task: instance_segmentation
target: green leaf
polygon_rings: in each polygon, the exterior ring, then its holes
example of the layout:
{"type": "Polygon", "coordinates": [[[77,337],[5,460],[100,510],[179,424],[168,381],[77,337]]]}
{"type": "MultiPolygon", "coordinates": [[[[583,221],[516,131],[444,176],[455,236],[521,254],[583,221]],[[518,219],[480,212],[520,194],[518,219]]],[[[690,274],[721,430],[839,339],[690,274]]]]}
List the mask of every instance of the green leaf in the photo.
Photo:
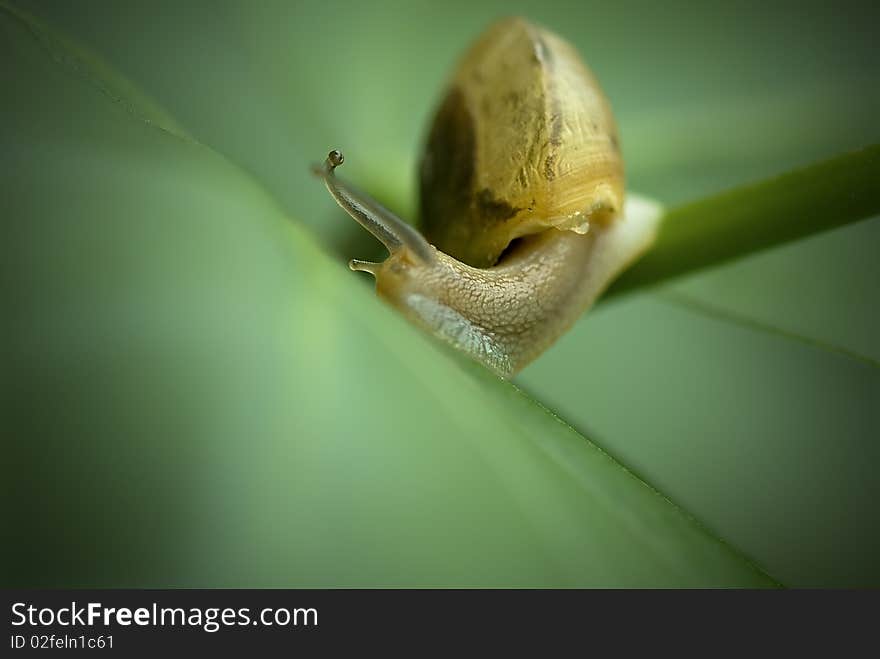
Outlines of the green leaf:
{"type": "Polygon", "coordinates": [[[134,117],[183,139],[192,139],[188,133],[162,108],[138,87],[116,72],[97,53],[70,39],[49,25],[14,5],[4,1],[0,5],[0,9],[9,25],[15,24],[32,36],[38,47],[68,75],[79,79],[101,93],[109,100],[134,117]]]}
{"type": "Polygon", "coordinates": [[[658,239],[647,255],[620,277],[609,291],[610,295],[718,264],[760,250],[868,218],[880,213],[880,145],[875,145],[763,181],[736,189],[670,210],[663,217],[658,239]]]}
{"type": "Polygon", "coordinates": [[[698,314],[732,323],[740,326],[794,340],[821,350],[838,354],[874,367],[880,368],[880,362],[872,357],[855,352],[843,346],[828,342],[766,323],[744,314],[739,314],[720,305],[713,305],[693,296],[676,291],[659,293],[658,298],[669,303],[692,311],[698,314]]]}
{"type": "Polygon", "coordinates": [[[323,252],[244,172],[204,146],[159,127],[105,93],[91,75],[78,75],[46,50],[36,23],[4,10],[0,15],[4,88],[15,90],[1,109],[2,149],[6,281],[13,281],[4,343],[12,392],[3,480],[16,503],[8,516],[14,539],[5,545],[6,586],[179,586],[544,585],[761,586],[774,582],[588,441],[506,383],[439,346],[400,319],[323,252]]]}
{"type": "Polygon", "coordinates": [[[832,345],[874,361],[880,361],[880,318],[875,303],[877,282],[880,278],[880,262],[876,257],[880,236],[880,219],[876,218],[829,234],[818,235],[766,253],[761,253],[702,274],[674,282],[674,291],[731,314],[751,319],[760,324],[803,336],[822,344],[832,345]]]}

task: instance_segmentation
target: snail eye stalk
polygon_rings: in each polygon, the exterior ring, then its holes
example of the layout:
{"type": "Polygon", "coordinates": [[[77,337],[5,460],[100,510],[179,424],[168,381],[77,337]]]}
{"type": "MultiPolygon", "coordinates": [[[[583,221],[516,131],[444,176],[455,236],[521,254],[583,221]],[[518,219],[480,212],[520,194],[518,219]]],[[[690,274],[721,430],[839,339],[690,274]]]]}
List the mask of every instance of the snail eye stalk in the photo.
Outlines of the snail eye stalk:
{"type": "MultiPolygon", "coordinates": [[[[420,233],[368,195],[335,177],[335,169],[344,163],[345,158],[341,151],[334,150],[329,152],[322,167],[316,167],[312,170],[321,177],[331,195],[344,210],[383,244],[392,255],[406,249],[414,259],[424,264],[431,264],[434,260],[434,250],[420,233]]],[[[352,269],[371,271],[366,269],[352,266],[352,269]]],[[[361,264],[365,262],[356,261],[352,263],[361,264]]]]}

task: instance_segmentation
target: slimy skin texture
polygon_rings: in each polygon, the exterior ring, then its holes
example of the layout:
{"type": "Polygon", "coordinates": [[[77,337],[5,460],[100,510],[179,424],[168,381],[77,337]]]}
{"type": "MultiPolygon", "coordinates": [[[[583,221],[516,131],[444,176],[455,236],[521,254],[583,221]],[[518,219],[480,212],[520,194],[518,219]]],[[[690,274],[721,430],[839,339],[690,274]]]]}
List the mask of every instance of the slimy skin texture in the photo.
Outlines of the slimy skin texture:
{"type": "Polygon", "coordinates": [[[421,204],[426,237],[366,195],[335,177],[335,169],[345,161],[341,152],[331,151],[322,167],[314,168],[340,206],[385,245],[390,255],[382,264],[352,260],[349,267],[375,275],[377,294],[418,325],[475,358],[504,378],[510,378],[555,342],[626,267],[651,246],[657,234],[661,208],[632,195],[624,202],[623,174],[613,117],[595,80],[572,47],[557,36],[520,19],[506,19],[491,27],[474,45],[459,66],[430,131],[421,168],[421,204]]]}
{"type": "Polygon", "coordinates": [[[376,271],[377,293],[415,322],[481,361],[503,377],[511,377],[556,341],[624,268],[648,247],[655,236],[659,209],[651,203],[634,198],[629,201],[626,214],[608,227],[582,235],[569,231],[551,230],[522,239],[508,252],[497,266],[484,269],[471,267],[437,250],[434,263],[424,265],[402,251],[383,262],[376,271]]]}

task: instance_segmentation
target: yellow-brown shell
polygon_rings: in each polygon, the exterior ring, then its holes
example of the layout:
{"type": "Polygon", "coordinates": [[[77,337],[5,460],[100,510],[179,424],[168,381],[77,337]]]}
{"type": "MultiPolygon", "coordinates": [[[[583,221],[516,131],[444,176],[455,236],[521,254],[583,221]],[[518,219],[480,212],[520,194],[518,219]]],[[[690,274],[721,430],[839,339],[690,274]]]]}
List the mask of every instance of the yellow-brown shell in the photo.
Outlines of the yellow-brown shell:
{"type": "Polygon", "coordinates": [[[515,17],[493,24],[473,45],[459,65],[435,117],[426,144],[420,172],[421,222],[426,236],[437,248],[474,267],[491,267],[513,239],[552,227],[584,233],[590,224],[608,222],[621,210],[623,202],[623,169],[615,124],[609,106],[592,74],[571,45],[553,33],[515,17]]]}

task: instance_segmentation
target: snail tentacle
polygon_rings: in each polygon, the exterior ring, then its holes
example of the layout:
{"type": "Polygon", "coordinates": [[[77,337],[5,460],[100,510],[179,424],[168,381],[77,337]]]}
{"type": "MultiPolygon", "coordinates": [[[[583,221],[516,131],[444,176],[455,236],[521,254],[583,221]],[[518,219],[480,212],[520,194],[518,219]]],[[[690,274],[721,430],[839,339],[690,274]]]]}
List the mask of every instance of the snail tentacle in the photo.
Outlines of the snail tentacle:
{"type": "Polygon", "coordinates": [[[335,177],[335,169],[344,162],[344,156],[339,150],[333,150],[328,155],[322,168],[315,168],[315,172],[321,177],[330,193],[344,210],[383,244],[392,255],[404,250],[408,251],[413,258],[425,264],[433,263],[435,257],[433,248],[418,231],[366,194],[335,177]]]}
{"type": "Polygon", "coordinates": [[[380,263],[371,262],[358,259],[351,259],[348,264],[350,269],[353,271],[357,271],[366,272],[376,277],[382,264],[380,263]]]}

